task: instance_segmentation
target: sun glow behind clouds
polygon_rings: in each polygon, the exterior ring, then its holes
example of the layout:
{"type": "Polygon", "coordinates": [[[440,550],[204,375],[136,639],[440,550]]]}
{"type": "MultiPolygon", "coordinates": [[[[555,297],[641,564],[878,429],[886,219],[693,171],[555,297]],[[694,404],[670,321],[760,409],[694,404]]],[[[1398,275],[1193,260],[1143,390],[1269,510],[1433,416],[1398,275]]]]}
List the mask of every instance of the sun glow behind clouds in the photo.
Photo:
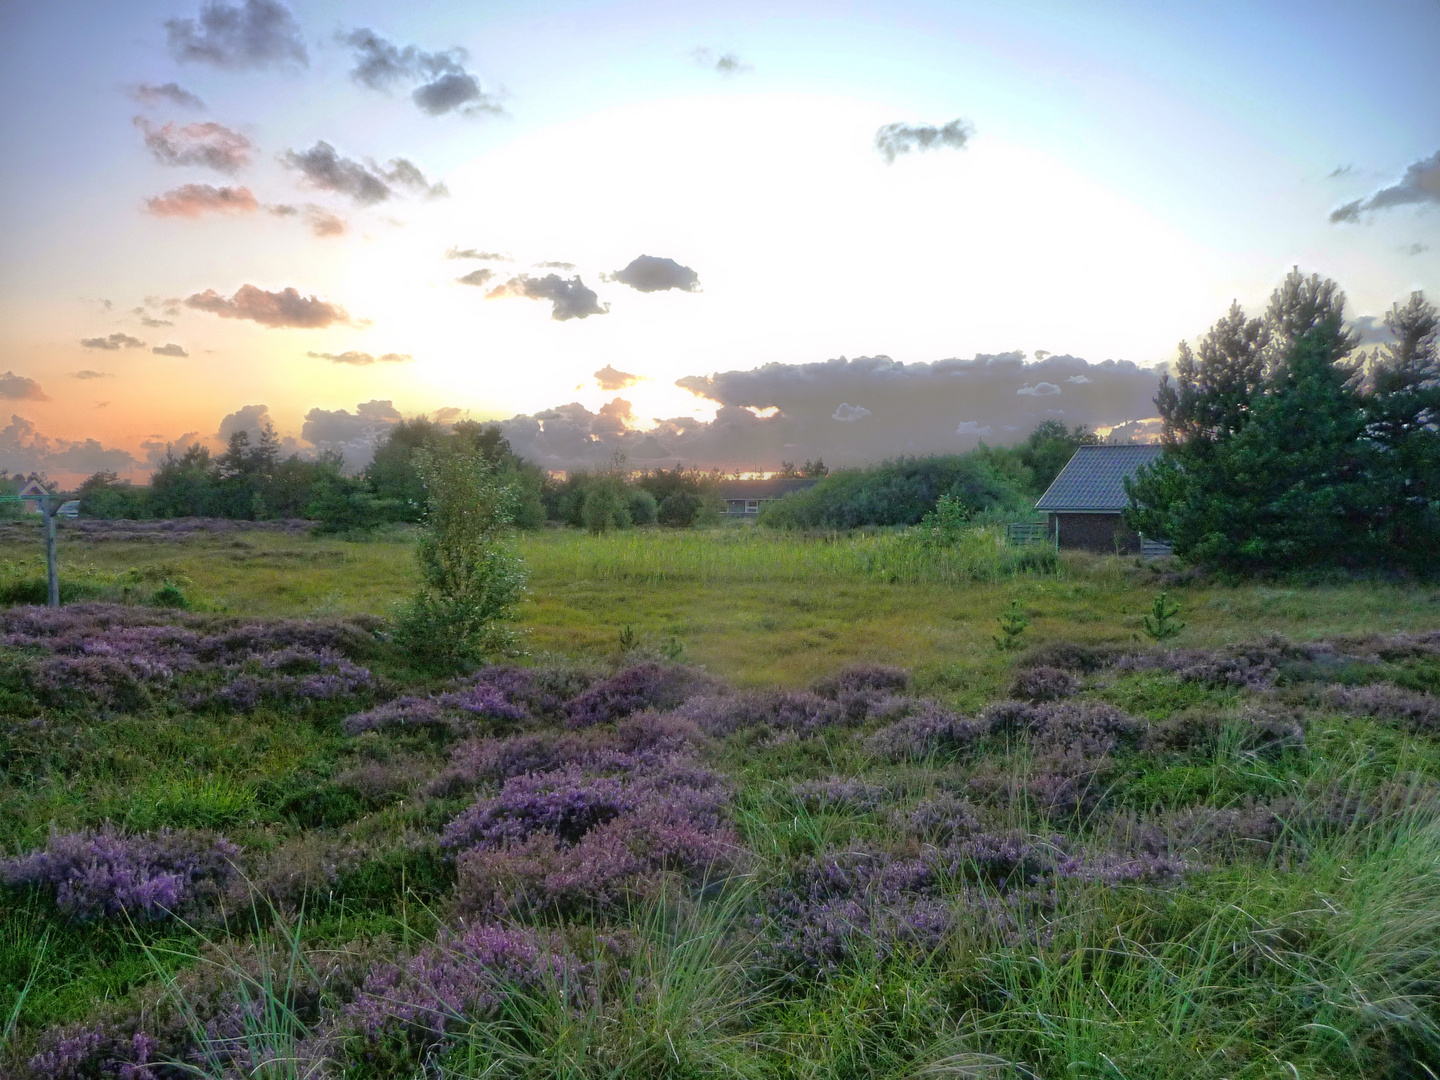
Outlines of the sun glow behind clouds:
{"type": "MultiPolygon", "coordinates": [[[[1095,359],[1116,356],[1150,363],[1169,355],[1178,327],[1201,325],[1219,303],[1209,254],[1138,208],[1040,154],[981,132],[966,150],[913,156],[888,167],[872,148],[873,132],[897,110],[873,103],[800,95],[753,95],[678,99],[614,109],[525,136],[446,173],[453,197],[447,204],[414,209],[409,228],[378,236],[347,268],[344,298],[417,358],[404,397],[466,406],[493,417],[565,402],[603,364],[649,373],[654,382],[621,390],[638,417],[704,414],[704,403],[670,385],[678,376],[759,365],[879,352],[912,361],[1046,344],[1095,359]],[[556,322],[546,301],[486,301],[482,290],[455,284],[456,264],[442,255],[455,244],[515,253],[514,273],[544,260],[563,260],[612,307],[608,314],[556,322]],[[699,271],[701,292],[643,293],[599,279],[643,253],[677,259],[699,271]]],[[[579,398],[592,407],[616,394],[585,391],[579,398]]]]}

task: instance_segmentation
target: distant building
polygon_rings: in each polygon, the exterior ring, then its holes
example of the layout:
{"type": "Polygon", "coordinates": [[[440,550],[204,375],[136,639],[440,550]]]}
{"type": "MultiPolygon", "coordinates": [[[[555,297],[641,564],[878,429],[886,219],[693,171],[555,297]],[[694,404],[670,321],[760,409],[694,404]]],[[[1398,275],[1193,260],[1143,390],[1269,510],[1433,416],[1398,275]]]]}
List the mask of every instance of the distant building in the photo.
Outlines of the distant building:
{"type": "Polygon", "coordinates": [[[1121,515],[1129,500],[1122,482],[1143,467],[1159,459],[1164,450],[1160,445],[1100,445],[1080,447],[1036,504],[1036,509],[1049,514],[1049,527],[1057,547],[1088,550],[1103,553],[1142,554],[1153,557],[1170,553],[1168,544],[1155,538],[1143,538],[1125,525],[1121,515]]]}
{"type": "Polygon", "coordinates": [[[782,478],[720,481],[718,487],[720,495],[727,505],[725,517],[738,519],[758,516],[763,505],[793,492],[805,489],[817,483],[817,478],[805,477],[788,477],[782,478]]]}

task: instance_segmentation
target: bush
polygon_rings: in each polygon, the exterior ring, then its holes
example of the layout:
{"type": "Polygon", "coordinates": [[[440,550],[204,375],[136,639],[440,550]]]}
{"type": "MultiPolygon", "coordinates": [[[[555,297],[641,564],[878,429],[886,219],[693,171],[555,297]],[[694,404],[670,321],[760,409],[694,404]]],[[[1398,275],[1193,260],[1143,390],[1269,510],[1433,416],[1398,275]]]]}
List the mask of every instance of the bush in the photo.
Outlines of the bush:
{"type": "Polygon", "coordinates": [[[514,636],[501,624],[512,619],[526,580],[522,565],[508,543],[515,503],[514,491],[497,476],[495,467],[479,453],[453,447],[437,452],[421,451],[415,459],[426,484],[428,501],[424,532],[417,553],[423,580],[422,589],[401,614],[396,625],[397,638],[423,665],[453,668],[479,659],[484,653],[510,646],[514,636]]]}
{"type": "Polygon", "coordinates": [[[969,514],[998,510],[1017,511],[1027,507],[1020,476],[1006,472],[990,455],[975,454],[902,459],[866,469],[851,469],[834,472],[811,488],[790,494],[765,506],[760,516],[760,524],[778,528],[853,528],[865,526],[916,525],[934,510],[941,496],[952,496],[947,503],[951,517],[963,511],[969,514]]]}

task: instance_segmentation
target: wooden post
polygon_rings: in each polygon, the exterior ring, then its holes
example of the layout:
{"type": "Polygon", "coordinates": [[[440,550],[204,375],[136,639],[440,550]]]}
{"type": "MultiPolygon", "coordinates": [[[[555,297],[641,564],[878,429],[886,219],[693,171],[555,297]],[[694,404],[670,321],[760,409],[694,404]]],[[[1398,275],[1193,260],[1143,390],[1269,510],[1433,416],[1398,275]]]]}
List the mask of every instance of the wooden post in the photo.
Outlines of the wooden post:
{"type": "Polygon", "coordinates": [[[59,506],[58,498],[53,495],[40,501],[44,520],[48,589],[48,606],[57,609],[60,605],[56,535],[56,517],[59,506]]]}

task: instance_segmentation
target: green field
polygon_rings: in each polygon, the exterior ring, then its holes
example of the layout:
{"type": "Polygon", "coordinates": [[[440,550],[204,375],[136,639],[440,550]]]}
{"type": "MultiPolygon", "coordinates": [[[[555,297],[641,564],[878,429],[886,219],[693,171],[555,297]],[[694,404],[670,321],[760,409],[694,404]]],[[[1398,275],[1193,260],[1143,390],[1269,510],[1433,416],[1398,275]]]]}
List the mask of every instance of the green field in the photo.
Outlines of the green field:
{"type": "MultiPolygon", "coordinates": [[[[455,684],[414,672],[375,622],[414,589],[413,538],[397,532],[362,542],[245,530],[174,541],[61,534],[62,577],[92,599],[143,601],[166,581],[180,586],[191,612],[133,609],[57,667],[44,636],[11,609],[0,654],[0,856],[30,853],[57,836],[113,826],[124,837],[221,834],[238,847],[226,893],[178,919],[75,908],[43,883],[0,885],[0,1075],[178,1077],[182,1075],[292,1077],[1428,1077],[1440,1072],[1440,599],[1433,586],[1381,581],[1229,584],[1130,559],[1007,549],[981,529],[950,549],[922,549],[899,533],[801,536],[738,528],[703,531],[536,532],[517,541],[532,574],[519,621],[528,664],[571,705],[450,712],[446,721],[344,726],[345,719],[409,695],[456,693],[455,684]],[[601,782],[651,791],[650,765],[589,765],[651,744],[724,790],[720,815],[693,844],[730,837],[725,873],[698,872],[677,849],[602,903],[563,883],[597,871],[563,860],[591,840],[514,862],[517,839],[461,858],[441,840],[470,807],[501,799],[516,771],[455,780],[466,764],[527,738],[601,782]],[[495,960],[440,1036],[403,1009],[422,977],[409,970],[383,994],[361,981],[390,965],[464,966],[466,929],[492,922],[543,951],[514,969],[495,960]],[[575,735],[558,734],[581,688],[651,661],[660,682],[575,735]],[[171,620],[202,644],[176,646],[174,673],[104,666],[109,647],[171,620]],[[1180,604],[1183,632],[1157,647],[1141,622],[1162,589],[1180,604]],[[1017,651],[997,650],[998,615],[1014,600],[1029,619],[1017,651]],[[309,698],[293,687],[356,664],[374,675],[309,698]],[[383,1014],[375,1036],[336,1021],[363,1000],[383,1014]],[[818,688],[788,699],[824,718],[799,722],[760,690],[818,688]],[[882,672],[833,680],[858,664],[905,668],[910,681],[882,672]],[[332,628],[320,652],[293,622],[332,628]],[[984,709],[1013,694],[1042,699],[1059,703],[984,709]],[[158,1040],[148,1062],[135,1057],[139,1031],[158,1040]],[[650,704],[649,729],[622,716],[650,704]]],[[[13,525],[0,544],[0,586],[14,594],[37,581],[38,538],[13,525]]],[[[660,858],[629,833],[633,858],[660,858]]]]}

